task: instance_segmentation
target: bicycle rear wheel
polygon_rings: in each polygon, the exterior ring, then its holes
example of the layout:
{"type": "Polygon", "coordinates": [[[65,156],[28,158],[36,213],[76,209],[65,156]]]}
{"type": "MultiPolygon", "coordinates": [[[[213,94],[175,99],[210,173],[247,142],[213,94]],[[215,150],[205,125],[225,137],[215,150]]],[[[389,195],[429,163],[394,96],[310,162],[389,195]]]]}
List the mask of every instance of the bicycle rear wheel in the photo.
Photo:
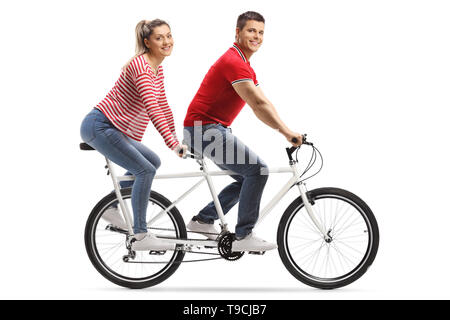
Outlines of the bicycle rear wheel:
{"type": "Polygon", "coordinates": [[[286,210],[280,221],[277,237],[280,257],[288,270],[292,275],[305,284],[322,289],[332,289],[348,285],[362,276],[373,262],[377,253],[379,242],[379,234],[377,222],[370,208],[359,197],[345,190],[334,188],[320,188],[308,192],[309,198],[319,221],[324,227],[331,239],[328,243],[309,217],[301,197],[294,200],[286,210]]]}
{"type": "MultiPolygon", "coordinates": [[[[162,255],[155,255],[145,251],[137,251],[134,259],[123,259],[129,253],[126,244],[128,230],[111,229],[109,224],[101,218],[106,209],[118,202],[116,195],[112,192],[103,198],[93,209],[86,224],[85,233],[85,244],[88,255],[93,265],[105,278],[118,285],[136,289],[153,286],[165,280],[175,272],[184,257],[184,251],[167,251],[162,255]]],[[[151,225],[148,230],[159,237],[179,238],[186,239],[187,235],[185,224],[178,210],[175,206],[151,225]]],[[[170,201],[156,192],[151,191],[147,212],[147,222],[171,205],[170,201]]],[[[124,201],[131,209],[131,188],[125,188],[120,191],[124,201]]]]}

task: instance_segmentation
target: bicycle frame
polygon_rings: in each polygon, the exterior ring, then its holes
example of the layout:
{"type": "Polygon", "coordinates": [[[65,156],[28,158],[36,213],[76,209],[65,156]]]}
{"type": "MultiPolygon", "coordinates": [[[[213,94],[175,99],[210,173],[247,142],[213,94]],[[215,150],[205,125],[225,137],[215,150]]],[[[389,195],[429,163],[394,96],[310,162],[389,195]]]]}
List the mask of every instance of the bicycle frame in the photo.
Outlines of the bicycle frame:
{"type": "MultiPolygon", "coordinates": [[[[222,232],[228,231],[226,219],[219,201],[212,179],[212,177],[217,176],[231,175],[236,173],[229,171],[209,171],[208,167],[204,159],[196,157],[195,158],[202,168],[202,172],[192,172],[172,174],[156,175],[153,179],[167,179],[188,178],[201,177],[201,179],[173,202],[171,206],[160,212],[147,223],[148,227],[169,211],[205,181],[206,181],[210,190],[219,218],[221,222],[222,232]]],[[[287,193],[296,184],[308,214],[316,227],[323,236],[326,241],[329,237],[327,232],[317,218],[307,196],[307,190],[305,184],[299,180],[300,174],[296,162],[291,161],[289,167],[269,169],[269,174],[278,173],[292,173],[292,177],[289,180],[265,207],[261,211],[255,227],[262,222],[275,206],[287,193]]],[[[123,200],[120,192],[119,181],[132,181],[136,178],[133,176],[118,176],[116,175],[111,161],[106,157],[107,167],[112,178],[115,192],[119,202],[120,207],[128,228],[129,234],[133,236],[133,230],[131,222],[131,217],[129,208],[123,200]]],[[[217,241],[211,240],[207,241],[203,240],[185,240],[177,239],[172,242],[179,244],[201,245],[208,246],[217,247],[217,241]]]]}

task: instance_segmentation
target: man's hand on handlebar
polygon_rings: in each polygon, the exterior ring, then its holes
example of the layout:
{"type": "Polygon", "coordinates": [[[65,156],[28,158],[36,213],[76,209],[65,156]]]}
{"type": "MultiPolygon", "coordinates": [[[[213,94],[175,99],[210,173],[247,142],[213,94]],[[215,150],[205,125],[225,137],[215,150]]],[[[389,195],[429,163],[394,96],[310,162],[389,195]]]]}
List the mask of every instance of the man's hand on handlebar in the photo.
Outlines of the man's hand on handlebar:
{"type": "Polygon", "coordinates": [[[285,135],[286,139],[295,147],[299,147],[302,144],[303,140],[303,135],[300,134],[295,132],[289,132],[289,133],[285,135]]]}

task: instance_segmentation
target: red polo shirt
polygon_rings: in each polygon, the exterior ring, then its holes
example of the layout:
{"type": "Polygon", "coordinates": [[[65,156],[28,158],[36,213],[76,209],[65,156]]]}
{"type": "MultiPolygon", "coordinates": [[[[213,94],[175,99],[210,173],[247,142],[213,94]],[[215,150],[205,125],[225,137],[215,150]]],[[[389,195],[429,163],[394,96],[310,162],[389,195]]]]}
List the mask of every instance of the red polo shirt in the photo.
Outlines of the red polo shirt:
{"type": "Polygon", "coordinates": [[[220,57],[207,73],[197,93],[189,106],[186,117],[184,121],[184,126],[194,126],[194,121],[202,121],[202,124],[219,123],[229,127],[233,121],[245,105],[245,101],[243,101],[231,85],[242,81],[253,81],[255,85],[259,85],[255,73],[239,46],[235,43],[225,54],[220,57]]]}

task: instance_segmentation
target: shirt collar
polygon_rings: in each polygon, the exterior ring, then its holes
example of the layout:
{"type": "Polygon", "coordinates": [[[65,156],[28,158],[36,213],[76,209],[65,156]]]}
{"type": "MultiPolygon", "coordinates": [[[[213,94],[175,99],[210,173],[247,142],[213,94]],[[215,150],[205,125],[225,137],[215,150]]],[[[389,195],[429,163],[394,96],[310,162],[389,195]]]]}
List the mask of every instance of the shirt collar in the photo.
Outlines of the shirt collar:
{"type": "Polygon", "coordinates": [[[244,62],[248,63],[248,61],[244,54],[240,48],[237,43],[234,43],[233,45],[233,49],[235,49],[239,55],[240,55],[244,62]]]}

